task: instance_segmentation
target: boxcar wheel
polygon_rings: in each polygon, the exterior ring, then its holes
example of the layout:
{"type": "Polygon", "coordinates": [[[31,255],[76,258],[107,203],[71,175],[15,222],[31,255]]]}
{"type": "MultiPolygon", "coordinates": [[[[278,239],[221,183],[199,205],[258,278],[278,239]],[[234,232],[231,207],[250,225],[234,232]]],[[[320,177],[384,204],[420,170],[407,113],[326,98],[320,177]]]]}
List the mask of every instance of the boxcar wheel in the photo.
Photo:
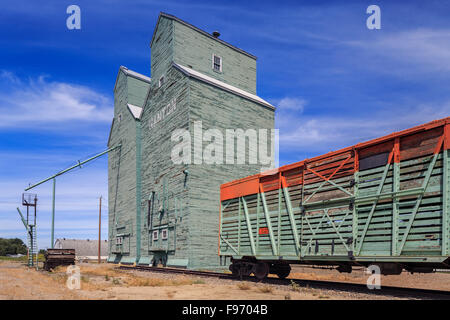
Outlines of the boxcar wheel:
{"type": "Polygon", "coordinates": [[[269,266],[267,263],[263,262],[259,262],[255,265],[254,270],[254,272],[253,272],[255,276],[258,280],[262,280],[262,279],[266,278],[269,273],[269,266]]]}
{"type": "Polygon", "coordinates": [[[291,269],[289,265],[279,268],[276,272],[276,274],[280,279],[284,279],[289,276],[291,269]]]}
{"type": "Polygon", "coordinates": [[[229,269],[234,277],[238,277],[239,275],[239,270],[238,266],[233,263],[233,265],[232,263],[229,267],[229,269]]]}

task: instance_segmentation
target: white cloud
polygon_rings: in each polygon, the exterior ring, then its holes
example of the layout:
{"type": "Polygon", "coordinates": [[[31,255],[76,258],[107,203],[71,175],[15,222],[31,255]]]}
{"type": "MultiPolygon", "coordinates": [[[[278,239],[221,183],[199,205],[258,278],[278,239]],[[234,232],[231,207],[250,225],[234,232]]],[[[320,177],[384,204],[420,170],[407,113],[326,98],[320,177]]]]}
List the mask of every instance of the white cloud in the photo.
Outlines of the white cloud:
{"type": "Polygon", "coordinates": [[[9,71],[5,70],[2,70],[0,74],[0,78],[4,79],[8,81],[13,84],[21,84],[21,80],[13,73],[9,71]]]}
{"type": "Polygon", "coordinates": [[[357,115],[333,116],[325,114],[317,116],[311,116],[305,115],[295,116],[292,114],[282,114],[277,115],[276,123],[280,130],[280,144],[282,149],[287,149],[294,152],[296,151],[311,152],[319,154],[334,150],[372,139],[414,126],[438,119],[446,117],[450,115],[450,100],[438,105],[430,103],[419,103],[414,106],[405,105],[390,109],[387,109],[367,115],[357,115]],[[292,125],[279,125],[289,123],[292,125]],[[299,124],[292,127],[293,123],[299,124]]]}
{"type": "Polygon", "coordinates": [[[286,97],[282,99],[277,103],[278,110],[281,111],[287,110],[292,111],[303,112],[305,106],[306,106],[307,102],[306,100],[301,98],[296,98],[286,97]]]}
{"type": "MultiPolygon", "coordinates": [[[[374,39],[357,41],[348,41],[347,44],[365,50],[375,59],[382,57],[391,59],[400,65],[396,67],[402,67],[402,71],[407,70],[408,72],[439,71],[450,71],[450,29],[417,29],[393,33],[383,33],[374,39]]],[[[386,69],[381,71],[391,71],[385,64],[386,69]]]]}
{"type": "Polygon", "coordinates": [[[3,115],[0,119],[0,127],[29,127],[31,124],[36,125],[60,123],[65,123],[69,121],[96,122],[110,122],[112,117],[113,104],[108,97],[85,86],[61,82],[55,82],[48,81],[42,76],[37,79],[32,79],[25,82],[21,80],[11,72],[6,71],[2,71],[0,75],[0,111],[3,115]]]}

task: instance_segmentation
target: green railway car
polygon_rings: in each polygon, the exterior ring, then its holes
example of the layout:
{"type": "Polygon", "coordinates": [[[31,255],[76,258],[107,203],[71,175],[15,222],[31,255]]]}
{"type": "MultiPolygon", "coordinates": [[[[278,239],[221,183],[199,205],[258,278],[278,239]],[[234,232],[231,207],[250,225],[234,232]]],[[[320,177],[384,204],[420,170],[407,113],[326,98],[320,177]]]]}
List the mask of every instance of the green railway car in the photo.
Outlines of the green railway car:
{"type": "Polygon", "coordinates": [[[230,270],[237,275],[255,274],[260,279],[271,273],[283,278],[289,275],[291,264],[328,265],[335,266],[339,272],[351,272],[353,266],[378,265],[383,274],[398,274],[405,270],[412,272],[431,272],[436,268],[450,268],[449,156],[450,140],[450,118],[445,118],[327,154],[282,167],[272,172],[255,175],[221,185],[221,199],[219,245],[219,254],[222,258],[231,260],[230,270]]]}

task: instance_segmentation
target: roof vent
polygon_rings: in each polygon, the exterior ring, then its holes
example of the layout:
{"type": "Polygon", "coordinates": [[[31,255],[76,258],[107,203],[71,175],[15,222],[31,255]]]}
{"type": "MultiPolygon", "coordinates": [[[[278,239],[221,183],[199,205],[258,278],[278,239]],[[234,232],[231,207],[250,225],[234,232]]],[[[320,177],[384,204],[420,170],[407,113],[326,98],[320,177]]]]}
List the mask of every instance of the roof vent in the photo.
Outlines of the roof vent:
{"type": "Polygon", "coordinates": [[[220,35],[221,34],[217,31],[213,31],[212,34],[214,38],[218,38],[220,35]]]}

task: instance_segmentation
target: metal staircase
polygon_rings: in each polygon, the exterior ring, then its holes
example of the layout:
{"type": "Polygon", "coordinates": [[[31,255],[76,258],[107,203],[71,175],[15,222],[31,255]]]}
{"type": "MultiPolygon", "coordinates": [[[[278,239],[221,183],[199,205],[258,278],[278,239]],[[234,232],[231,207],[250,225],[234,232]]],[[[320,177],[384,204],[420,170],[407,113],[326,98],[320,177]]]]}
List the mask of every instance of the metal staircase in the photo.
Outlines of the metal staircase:
{"type": "Polygon", "coordinates": [[[34,225],[28,225],[29,228],[27,233],[28,255],[28,266],[33,266],[38,267],[38,249],[37,245],[36,226],[34,225]]]}
{"type": "Polygon", "coordinates": [[[27,239],[28,255],[27,255],[29,267],[36,267],[38,270],[38,257],[37,236],[36,227],[37,223],[36,218],[37,195],[35,194],[24,193],[22,196],[22,205],[27,207],[26,220],[24,216],[18,207],[17,210],[24,225],[26,229],[27,233],[27,239]],[[34,208],[34,212],[32,212],[30,217],[30,207],[34,208]]]}

